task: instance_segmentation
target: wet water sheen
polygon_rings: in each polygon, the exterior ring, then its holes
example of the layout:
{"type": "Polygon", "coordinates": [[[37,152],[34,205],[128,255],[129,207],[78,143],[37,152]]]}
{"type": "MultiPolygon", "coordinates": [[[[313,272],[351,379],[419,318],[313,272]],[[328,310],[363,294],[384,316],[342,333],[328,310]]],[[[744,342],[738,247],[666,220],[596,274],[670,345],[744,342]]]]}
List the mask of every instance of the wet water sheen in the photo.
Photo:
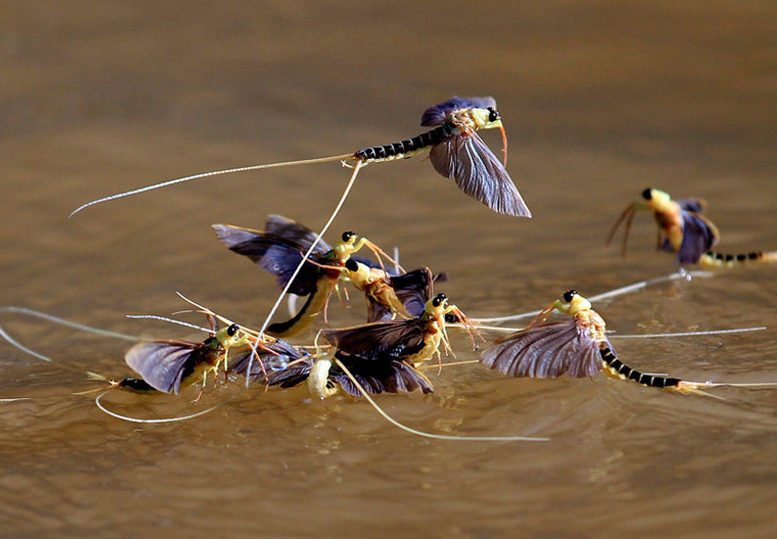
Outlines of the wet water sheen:
{"type": "MultiPolygon", "coordinates": [[[[260,326],[277,292],[272,278],[223,248],[209,227],[218,221],[260,228],[267,213],[281,213],[317,228],[323,224],[349,176],[337,163],[199,181],[89,209],[68,221],[68,212],[90,199],[181,175],[238,165],[338,154],[415,135],[422,110],[453,95],[494,95],[508,129],[510,172],[536,217],[531,221],[495,215],[437,175],[423,158],[366,167],[329,237],[351,228],[387,248],[399,246],[405,267],[427,265],[450,275],[442,290],[472,317],[539,309],[572,286],[585,295],[673,272],[673,257],[654,252],[655,229],[648,215],[637,216],[626,260],[603,242],[618,213],[647,186],[709,200],[708,216],[722,229],[721,250],[777,249],[774,176],[777,172],[777,10],[771,2],[430,2],[410,7],[384,2],[300,2],[160,5],[114,2],[5,4],[0,22],[0,269],[0,305],[21,305],[105,329],[149,337],[201,339],[195,332],[157,322],[129,320],[124,314],[167,314],[186,307],[175,290],[247,325],[260,326]]],[[[195,388],[176,398],[110,394],[111,409],[139,417],[182,416],[228,400],[209,415],[173,425],[140,425],[109,418],[78,392],[98,387],[83,371],[126,377],[123,341],[89,335],[18,315],[3,314],[0,322],[19,340],[56,360],[51,366],[4,344],[0,348],[0,396],[30,399],[0,404],[0,535],[9,537],[124,536],[401,537],[770,537],[777,522],[777,391],[716,390],[723,400],[673,394],[609,379],[510,380],[476,365],[431,372],[434,395],[384,395],[378,400],[393,416],[420,430],[466,435],[531,435],[551,437],[546,443],[432,441],[411,436],[387,424],[366,403],[343,397],[312,403],[305,387],[283,392],[219,384],[194,404],[195,388]]],[[[630,334],[767,325],[758,333],[688,338],[613,341],[622,359],[636,368],[697,380],[777,381],[776,268],[764,267],[660,285],[595,305],[613,331],[630,334]]],[[[358,323],[364,309],[358,296],[349,311],[333,303],[332,324],[358,323]]],[[[451,332],[458,359],[475,359],[466,335],[451,332]]],[[[499,136],[486,132],[486,141],[497,149],[499,136]]]]}

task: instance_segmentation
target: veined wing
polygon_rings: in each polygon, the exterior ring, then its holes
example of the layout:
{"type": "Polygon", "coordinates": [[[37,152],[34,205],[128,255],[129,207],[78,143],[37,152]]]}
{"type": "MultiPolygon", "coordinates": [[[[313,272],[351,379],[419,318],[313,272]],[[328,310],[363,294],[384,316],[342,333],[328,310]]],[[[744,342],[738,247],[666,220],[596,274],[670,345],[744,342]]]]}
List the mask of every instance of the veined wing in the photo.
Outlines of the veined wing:
{"type": "MultiPolygon", "coordinates": [[[[401,361],[395,360],[382,361],[366,360],[356,357],[348,356],[339,358],[363,388],[370,394],[410,392],[421,389],[424,393],[431,393],[433,389],[431,383],[417,370],[401,361]]],[[[341,387],[347,393],[354,396],[361,396],[361,392],[342,370],[333,365],[330,375],[341,387]]]]}
{"type": "Polygon", "coordinates": [[[166,393],[178,393],[183,376],[187,366],[187,362],[200,345],[195,343],[189,343],[146,342],[135,345],[125,353],[125,362],[144,379],[153,388],[166,393]]]}
{"type": "MultiPolygon", "coordinates": [[[[276,276],[280,287],[285,287],[294,271],[301,261],[305,250],[297,244],[277,235],[230,225],[216,224],[212,226],[220,240],[232,251],[248,257],[259,265],[263,269],[276,276]]],[[[289,291],[294,294],[302,296],[310,294],[315,288],[320,268],[314,264],[306,263],[300,271],[289,291]]]]}
{"type": "Polygon", "coordinates": [[[443,103],[430,107],[422,114],[421,126],[434,126],[441,125],[449,114],[456,110],[464,109],[496,107],[496,102],[494,98],[490,97],[475,97],[465,98],[454,96],[453,98],[443,103]]]}
{"type": "MultiPolygon", "coordinates": [[[[293,220],[277,214],[272,214],[267,217],[265,225],[265,232],[285,239],[293,244],[298,245],[304,254],[307,250],[318,237],[317,233],[305,226],[293,220]]],[[[332,248],[321,238],[313,252],[320,254],[324,254],[332,248]]]]}
{"type": "Polygon", "coordinates": [[[348,355],[352,355],[368,360],[375,360],[383,358],[403,359],[420,351],[424,347],[423,331],[416,318],[408,320],[396,320],[372,323],[343,329],[329,330],[322,331],[322,335],[325,340],[339,350],[348,355]]]}
{"type": "Polygon", "coordinates": [[[572,377],[581,377],[594,375],[601,370],[602,364],[598,344],[584,328],[579,328],[573,319],[568,321],[542,324],[519,331],[497,341],[483,352],[481,362],[491,368],[513,377],[555,378],[566,372],[572,377]]]}
{"type": "Polygon", "coordinates": [[[531,217],[531,213],[503,165],[494,155],[476,132],[469,135],[452,136],[433,147],[430,153],[430,159],[435,169],[443,176],[454,179],[461,190],[499,213],[516,216],[531,217]]]}

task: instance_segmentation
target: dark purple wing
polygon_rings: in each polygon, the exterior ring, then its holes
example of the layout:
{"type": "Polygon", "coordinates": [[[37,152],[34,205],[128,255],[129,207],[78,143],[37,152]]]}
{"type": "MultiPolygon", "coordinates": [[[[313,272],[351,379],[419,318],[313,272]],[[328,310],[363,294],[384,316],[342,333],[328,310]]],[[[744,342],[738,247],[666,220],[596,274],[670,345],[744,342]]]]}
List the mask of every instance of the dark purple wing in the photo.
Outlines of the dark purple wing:
{"type": "Polygon", "coordinates": [[[503,214],[518,216],[531,217],[531,213],[503,165],[494,155],[476,132],[469,135],[452,136],[433,147],[430,153],[430,159],[435,169],[443,176],[454,179],[461,190],[483,203],[493,210],[503,214]]]}
{"type": "Polygon", "coordinates": [[[368,360],[391,359],[404,359],[420,351],[424,347],[422,327],[417,319],[395,320],[378,322],[337,330],[325,330],[321,333],[324,339],[340,351],[348,355],[353,355],[368,360]]]}
{"type": "Polygon", "coordinates": [[[144,342],[136,345],[126,352],[125,359],[127,365],[140,375],[146,383],[155,389],[167,393],[171,392],[178,394],[181,382],[186,366],[187,361],[199,345],[195,344],[173,344],[162,342],[144,342]]]}
{"type": "MultiPolygon", "coordinates": [[[[272,214],[267,217],[265,225],[265,233],[271,234],[285,239],[293,244],[298,245],[304,253],[318,237],[318,234],[305,226],[295,221],[276,214],[272,214]]],[[[324,254],[332,248],[321,238],[313,252],[320,254],[324,254]]]]}
{"type": "Polygon", "coordinates": [[[232,358],[233,364],[229,370],[245,376],[250,364],[250,376],[252,380],[264,382],[270,385],[279,385],[284,388],[293,386],[306,379],[312,366],[312,362],[306,350],[295,347],[280,339],[264,346],[272,351],[258,349],[257,354],[251,362],[252,351],[249,349],[232,358]],[[294,365],[288,365],[294,361],[294,365]]]}
{"type": "Polygon", "coordinates": [[[456,96],[451,99],[443,103],[430,107],[422,114],[421,126],[436,126],[442,124],[445,120],[446,116],[456,110],[464,109],[496,107],[496,101],[491,97],[479,97],[463,98],[456,96]]]}
{"type": "Polygon", "coordinates": [[[697,263],[703,254],[710,250],[717,241],[718,237],[718,232],[716,227],[708,220],[700,214],[691,212],[682,211],[683,227],[683,237],[678,256],[678,263],[683,264],[693,264],[697,263]]]}
{"type": "MultiPolygon", "coordinates": [[[[431,384],[425,377],[412,367],[401,361],[393,360],[380,362],[349,356],[345,356],[340,359],[353,376],[366,391],[371,394],[409,392],[420,390],[427,394],[433,391],[431,384]]],[[[355,396],[362,396],[361,392],[342,370],[335,365],[330,371],[330,378],[334,379],[346,393],[355,396]]]]}
{"type": "Polygon", "coordinates": [[[676,200],[675,201],[680,207],[683,210],[697,213],[701,213],[706,206],[706,200],[699,198],[692,197],[694,198],[688,198],[676,200]]]}
{"type": "Polygon", "coordinates": [[[481,359],[482,363],[509,376],[522,377],[555,378],[566,372],[575,377],[593,376],[603,368],[599,350],[599,345],[584,328],[579,328],[573,319],[569,321],[541,324],[515,333],[497,341],[483,352],[481,359]]]}
{"type": "MultiPolygon", "coordinates": [[[[258,264],[261,268],[277,277],[278,284],[281,288],[285,286],[301,261],[302,256],[309,245],[304,248],[280,236],[244,228],[216,223],[213,227],[221,241],[232,251],[246,256],[258,264]]],[[[302,296],[310,294],[314,290],[321,269],[313,263],[306,263],[300,271],[289,291],[294,294],[302,296]]]]}
{"type": "MultiPolygon", "coordinates": [[[[424,311],[426,302],[431,298],[433,291],[433,282],[443,282],[447,280],[447,275],[443,273],[432,276],[430,268],[420,268],[398,276],[392,276],[389,283],[409,314],[413,317],[419,317],[424,311]]],[[[368,322],[391,319],[392,314],[390,308],[368,296],[368,322]]]]}

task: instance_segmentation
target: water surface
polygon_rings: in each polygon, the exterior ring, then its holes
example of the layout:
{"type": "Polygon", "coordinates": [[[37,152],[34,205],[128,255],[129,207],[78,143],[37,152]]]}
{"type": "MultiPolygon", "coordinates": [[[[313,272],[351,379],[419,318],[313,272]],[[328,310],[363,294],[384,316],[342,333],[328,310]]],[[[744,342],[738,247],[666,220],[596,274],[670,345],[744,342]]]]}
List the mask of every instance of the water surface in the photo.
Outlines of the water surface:
{"type": "MultiPolygon", "coordinates": [[[[673,257],[654,252],[655,230],[648,215],[637,216],[626,260],[603,242],[618,213],[647,186],[709,200],[709,216],[722,230],[721,250],[777,249],[774,178],[777,167],[777,11],[771,2],[522,2],[483,4],[432,2],[406,7],[384,2],[299,2],[165,5],[90,2],[75,10],[57,2],[6,4],[0,28],[0,171],[5,192],[0,203],[0,305],[21,305],[107,329],[150,337],[200,339],[201,335],[164,324],[129,320],[124,314],[168,314],[184,307],[175,290],[248,325],[260,326],[276,294],[274,280],[220,246],[209,226],[219,221],[260,228],[267,213],[280,213],[320,228],[349,177],[336,163],[202,181],[96,207],[68,220],[68,212],[90,199],[181,175],[239,165],[338,154],[415,135],[422,110],[455,94],[496,96],[509,135],[509,170],[535,215],[531,221],[498,216],[462,194],[421,158],[366,167],[329,237],[351,228],[385,247],[400,246],[403,264],[448,271],[445,293],[472,317],[539,309],[571,286],[588,295],[675,271],[673,257]]],[[[392,415],[421,430],[469,435],[538,435],[552,438],[543,444],[430,441],[410,436],[386,424],[367,404],[343,397],[312,403],[304,388],[279,393],[222,384],[192,404],[196,389],[177,398],[111,395],[113,408],[140,417],[183,415],[231,398],[235,399],[205,417],[171,425],[137,425],[109,418],[78,392],[99,386],[83,376],[86,369],[118,377],[130,374],[122,360],[127,344],[5,314],[1,321],[17,338],[59,362],[50,366],[4,344],[0,353],[2,396],[32,398],[0,407],[0,517],[5,536],[231,536],[604,537],[645,536],[690,537],[772,536],[777,495],[777,392],[719,390],[725,401],[670,394],[599,376],[591,380],[512,380],[474,366],[431,374],[435,395],[389,395],[378,400],[392,415]]],[[[612,329],[624,334],[767,325],[760,333],[680,339],[614,341],[623,360],[638,368],[698,380],[777,381],[775,268],[765,267],[661,285],[596,305],[612,329]]],[[[344,325],[359,321],[363,307],[356,297],[350,311],[334,305],[332,320],[344,325]]],[[[475,358],[466,335],[452,334],[458,359],[475,358]]],[[[498,135],[484,135],[495,149],[498,135]]]]}

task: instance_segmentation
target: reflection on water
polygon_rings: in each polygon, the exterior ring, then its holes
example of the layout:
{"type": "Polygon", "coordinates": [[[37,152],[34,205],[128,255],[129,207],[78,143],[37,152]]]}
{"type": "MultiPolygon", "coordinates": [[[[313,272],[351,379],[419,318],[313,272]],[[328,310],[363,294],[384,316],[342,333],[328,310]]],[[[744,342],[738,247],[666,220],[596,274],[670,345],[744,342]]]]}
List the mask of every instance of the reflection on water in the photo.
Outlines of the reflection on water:
{"type": "MultiPolygon", "coordinates": [[[[259,326],[277,292],[273,280],[219,245],[209,226],[216,221],[260,228],[267,213],[279,213],[319,227],[348,179],[337,163],[206,180],[90,209],[70,221],[65,216],[86,200],[184,174],[239,165],[337,154],[417,134],[422,110],[453,95],[495,95],[510,139],[509,170],[536,217],[530,221],[497,216],[464,195],[419,158],[366,167],[331,234],[353,228],[382,246],[400,246],[403,264],[447,271],[451,280],[440,288],[472,317],[539,309],[572,286],[585,295],[675,271],[673,256],[653,253],[655,231],[649,215],[635,218],[628,259],[602,242],[621,209],[648,186],[709,200],[708,216],[722,229],[721,251],[777,249],[773,178],[775,169],[774,7],[768,2],[658,2],[621,4],[558,2],[479,5],[431,2],[408,9],[376,2],[164,7],[95,2],[80,10],[15,3],[0,20],[0,167],[3,179],[0,304],[24,305],[111,330],[160,338],[197,338],[183,329],[123,318],[125,313],[170,313],[183,307],[174,290],[248,325],[259,326]]],[[[96,387],[82,371],[125,377],[124,343],[6,315],[1,322],[21,340],[73,369],[58,369],[3,345],[1,396],[31,399],[0,404],[0,513],[6,533],[31,536],[163,534],[289,537],[320,535],[615,537],[630,536],[770,536],[775,520],[777,392],[720,389],[723,401],[670,394],[598,376],[590,380],[513,380],[474,365],[431,374],[435,395],[387,395],[379,401],[393,416],[420,430],[471,435],[520,434],[552,437],[550,443],[453,443],[414,438],[387,425],[367,404],[342,397],[312,403],[304,388],[282,392],[220,384],[195,404],[188,393],[177,399],[109,395],[111,407],[141,417],[187,414],[224,400],[235,399],[200,419],[169,425],[133,425],[101,415],[89,397],[70,394],[96,387]]],[[[620,334],[768,325],[767,331],[738,335],[618,341],[618,354],[632,367],[698,380],[777,381],[774,268],[764,267],[685,282],[666,283],[595,306],[620,334]]],[[[330,317],[343,325],[359,321],[362,305],[348,310],[334,304],[330,317]]],[[[474,359],[467,336],[455,334],[452,341],[459,360],[474,359]]],[[[484,134],[489,146],[498,147],[498,135],[484,134]]]]}

